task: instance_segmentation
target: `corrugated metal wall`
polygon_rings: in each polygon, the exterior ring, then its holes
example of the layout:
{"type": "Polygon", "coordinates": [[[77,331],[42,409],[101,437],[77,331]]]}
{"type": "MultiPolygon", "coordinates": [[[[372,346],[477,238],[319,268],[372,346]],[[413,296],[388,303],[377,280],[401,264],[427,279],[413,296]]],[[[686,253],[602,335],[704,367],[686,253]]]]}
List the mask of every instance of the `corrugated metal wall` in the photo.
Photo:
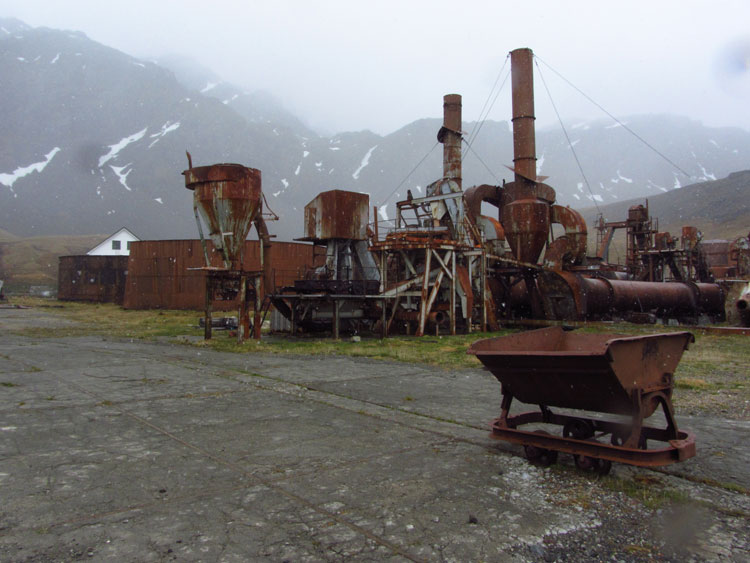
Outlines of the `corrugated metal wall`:
{"type": "MultiPolygon", "coordinates": [[[[203,251],[199,240],[134,241],[131,246],[123,307],[130,309],[148,309],[153,308],[202,310],[205,303],[205,273],[201,271],[192,271],[188,269],[204,267],[203,251]]],[[[313,245],[284,242],[271,242],[271,273],[274,289],[293,284],[293,280],[302,278],[305,270],[313,265],[313,245]]],[[[247,240],[245,248],[244,265],[245,270],[255,270],[260,268],[260,247],[258,241],[247,240]]],[[[210,241],[208,247],[213,266],[222,267],[220,255],[214,252],[210,241]]],[[[237,306],[235,302],[228,301],[223,303],[218,302],[213,306],[218,310],[230,310],[237,306]]],[[[269,293],[273,288],[266,288],[269,293]]]]}
{"type": "Polygon", "coordinates": [[[77,255],[59,257],[58,284],[58,298],[62,300],[123,303],[127,276],[128,262],[128,256],[100,256],[77,255]]]}

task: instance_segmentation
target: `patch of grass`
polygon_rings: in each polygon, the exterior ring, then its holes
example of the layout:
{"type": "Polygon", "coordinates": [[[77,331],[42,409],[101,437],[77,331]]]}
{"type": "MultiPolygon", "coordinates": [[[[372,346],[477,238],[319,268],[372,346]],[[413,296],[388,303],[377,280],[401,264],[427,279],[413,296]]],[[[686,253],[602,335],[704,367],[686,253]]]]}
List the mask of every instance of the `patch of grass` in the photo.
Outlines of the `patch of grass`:
{"type": "Polygon", "coordinates": [[[599,482],[606,488],[612,491],[622,493],[640,502],[649,509],[657,509],[671,503],[690,503],[690,498],[686,493],[666,487],[657,477],[646,475],[637,475],[632,479],[624,479],[612,476],[602,477],[599,482]]]}
{"type": "Polygon", "coordinates": [[[44,309],[49,313],[63,318],[73,323],[63,329],[57,328],[36,327],[17,331],[22,335],[39,338],[56,338],[67,336],[101,335],[106,336],[145,339],[161,337],[197,336],[203,333],[198,327],[198,320],[201,314],[193,311],[159,310],[126,310],[117,305],[109,303],[90,303],[59,301],[39,298],[16,298],[14,302],[36,308],[44,309]]]}
{"type": "Polygon", "coordinates": [[[704,379],[687,377],[683,377],[676,379],[674,384],[676,389],[683,389],[704,390],[709,389],[713,387],[713,385],[709,383],[704,379]]]}
{"type": "Polygon", "coordinates": [[[56,397],[51,395],[51,396],[44,397],[46,398],[44,399],[48,401],[52,401],[56,400],[56,397]]]}
{"type": "Polygon", "coordinates": [[[159,385],[168,383],[169,380],[164,378],[156,379],[144,377],[140,380],[142,384],[150,385],[159,385]]]}
{"type": "Polygon", "coordinates": [[[0,382],[0,386],[5,387],[11,388],[14,387],[18,387],[19,385],[15,383],[11,382],[0,382]]]}

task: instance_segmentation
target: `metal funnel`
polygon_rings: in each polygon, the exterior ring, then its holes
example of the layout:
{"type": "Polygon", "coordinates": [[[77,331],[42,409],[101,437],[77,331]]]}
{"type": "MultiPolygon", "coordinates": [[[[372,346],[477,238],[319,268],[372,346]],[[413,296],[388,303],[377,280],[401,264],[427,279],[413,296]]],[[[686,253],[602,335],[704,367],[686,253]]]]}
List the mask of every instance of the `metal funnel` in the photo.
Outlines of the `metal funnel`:
{"type": "Polygon", "coordinates": [[[237,164],[215,164],[215,165],[191,168],[183,172],[187,189],[194,190],[194,207],[208,227],[210,237],[216,250],[221,252],[225,267],[233,269],[242,269],[243,251],[248,233],[261,208],[261,171],[237,164]]]}

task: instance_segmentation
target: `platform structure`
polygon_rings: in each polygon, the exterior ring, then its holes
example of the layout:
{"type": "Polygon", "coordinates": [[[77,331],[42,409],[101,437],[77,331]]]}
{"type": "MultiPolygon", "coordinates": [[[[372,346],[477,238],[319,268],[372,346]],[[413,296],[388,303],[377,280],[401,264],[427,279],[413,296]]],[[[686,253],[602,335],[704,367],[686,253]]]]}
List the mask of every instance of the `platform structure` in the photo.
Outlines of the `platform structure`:
{"type": "Polygon", "coordinates": [[[209,267],[196,269],[205,272],[205,280],[204,337],[207,341],[212,338],[212,321],[214,302],[218,299],[222,300],[238,298],[238,308],[237,339],[239,343],[251,335],[255,339],[259,339],[262,322],[262,314],[264,290],[264,270],[233,270],[209,267]],[[249,311],[251,302],[253,311],[253,320],[250,324],[249,311]]]}
{"type": "Polygon", "coordinates": [[[475,314],[482,331],[495,326],[494,309],[491,293],[487,286],[487,250],[481,243],[481,234],[466,213],[463,193],[452,180],[442,179],[428,187],[428,196],[398,202],[394,229],[388,233],[383,240],[379,240],[377,229],[370,250],[376,258],[381,272],[384,332],[388,335],[395,320],[403,322],[407,332],[414,326],[414,335],[423,336],[431,324],[437,333],[442,325],[447,325],[452,335],[456,334],[458,326],[471,333],[475,314]]]}

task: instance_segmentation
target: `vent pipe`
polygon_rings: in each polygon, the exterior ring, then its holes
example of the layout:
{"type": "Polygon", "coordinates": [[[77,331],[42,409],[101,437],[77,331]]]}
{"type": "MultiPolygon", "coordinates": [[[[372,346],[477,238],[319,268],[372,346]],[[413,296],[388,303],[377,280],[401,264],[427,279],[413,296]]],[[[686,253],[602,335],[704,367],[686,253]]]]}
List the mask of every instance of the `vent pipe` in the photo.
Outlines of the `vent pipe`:
{"type": "Polygon", "coordinates": [[[462,120],[462,99],[460,95],[456,94],[448,94],[444,96],[444,123],[438,133],[438,141],[442,143],[444,147],[443,152],[443,178],[456,182],[460,190],[462,185],[461,152],[461,146],[462,136],[461,132],[462,120]]]}

